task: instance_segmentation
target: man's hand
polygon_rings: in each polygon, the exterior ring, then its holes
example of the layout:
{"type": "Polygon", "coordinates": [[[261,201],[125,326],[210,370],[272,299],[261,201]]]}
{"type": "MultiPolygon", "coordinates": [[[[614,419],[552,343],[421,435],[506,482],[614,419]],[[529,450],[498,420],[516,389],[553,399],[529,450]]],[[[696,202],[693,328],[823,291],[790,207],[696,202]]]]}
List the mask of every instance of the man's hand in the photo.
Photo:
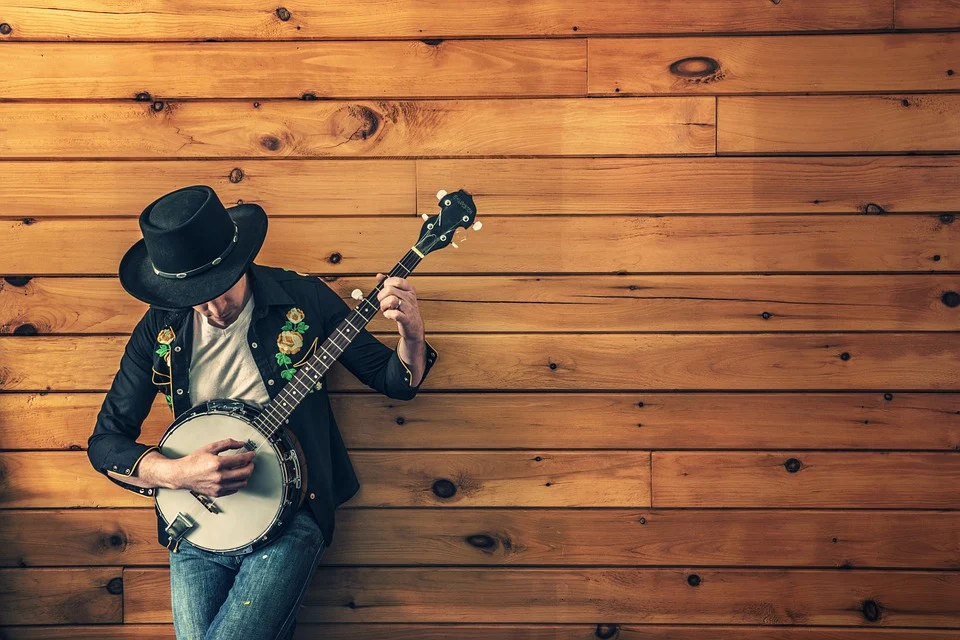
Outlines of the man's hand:
{"type": "Polygon", "coordinates": [[[381,310],[386,318],[396,321],[401,338],[412,344],[424,341],[424,324],[421,317],[414,287],[405,278],[397,277],[388,277],[380,272],[376,274],[378,284],[382,281],[384,286],[378,294],[381,310]]]}
{"type": "Polygon", "coordinates": [[[217,455],[224,451],[242,448],[245,443],[232,439],[224,439],[206,445],[179,459],[170,459],[155,451],[151,451],[141,460],[136,477],[118,476],[122,480],[138,486],[178,489],[191,489],[206,496],[217,497],[229,495],[246,486],[254,468],[253,462],[256,452],[252,451],[237,454],[217,455]]]}

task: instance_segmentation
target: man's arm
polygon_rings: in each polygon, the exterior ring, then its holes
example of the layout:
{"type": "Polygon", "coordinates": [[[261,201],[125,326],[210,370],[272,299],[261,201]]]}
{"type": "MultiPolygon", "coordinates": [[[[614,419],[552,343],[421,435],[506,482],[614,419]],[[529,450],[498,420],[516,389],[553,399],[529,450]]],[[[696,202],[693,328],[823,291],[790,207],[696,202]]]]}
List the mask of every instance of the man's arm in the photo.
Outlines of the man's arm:
{"type": "MultiPolygon", "coordinates": [[[[391,349],[381,342],[364,327],[356,336],[338,360],[349,371],[367,386],[391,398],[409,400],[415,396],[437,358],[437,353],[425,338],[421,341],[402,338],[396,349],[391,349]],[[418,352],[423,354],[422,360],[418,360],[418,352]]],[[[318,279],[316,285],[319,307],[324,310],[324,328],[327,336],[354,310],[323,281],[318,279]]]]}

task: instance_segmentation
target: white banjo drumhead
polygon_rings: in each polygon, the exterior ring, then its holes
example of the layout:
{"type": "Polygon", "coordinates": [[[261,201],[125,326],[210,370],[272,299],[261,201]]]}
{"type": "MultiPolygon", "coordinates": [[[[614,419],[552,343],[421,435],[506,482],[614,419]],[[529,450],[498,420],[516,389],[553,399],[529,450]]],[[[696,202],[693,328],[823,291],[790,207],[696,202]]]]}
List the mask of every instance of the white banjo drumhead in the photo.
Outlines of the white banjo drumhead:
{"type": "MultiPolygon", "coordinates": [[[[160,452],[168,458],[180,458],[211,442],[231,438],[243,442],[250,440],[259,447],[253,461],[254,471],[246,486],[236,493],[226,496],[209,498],[216,504],[217,513],[211,513],[187,490],[158,489],[156,493],[157,505],[168,525],[181,513],[186,513],[196,524],[183,536],[191,543],[201,548],[212,551],[240,550],[250,544],[267,532],[278,516],[284,499],[284,476],[281,462],[275,450],[262,434],[245,421],[233,415],[209,412],[189,419],[168,435],[161,445],[160,452]]],[[[230,456],[247,450],[235,449],[222,452],[220,456],[230,456]]]]}

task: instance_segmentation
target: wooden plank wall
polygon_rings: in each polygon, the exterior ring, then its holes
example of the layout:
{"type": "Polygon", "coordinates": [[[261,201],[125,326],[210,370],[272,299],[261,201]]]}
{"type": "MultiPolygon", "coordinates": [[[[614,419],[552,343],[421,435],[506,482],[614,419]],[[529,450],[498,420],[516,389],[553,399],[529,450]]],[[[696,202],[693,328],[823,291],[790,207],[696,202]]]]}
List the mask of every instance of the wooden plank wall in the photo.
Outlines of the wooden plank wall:
{"type": "MultiPolygon", "coordinates": [[[[114,276],[119,257],[139,235],[135,216],[157,195],[188,184],[210,183],[227,203],[258,201],[273,219],[260,261],[321,275],[344,297],[393,264],[416,238],[422,212],[436,212],[435,191],[464,188],[475,194],[484,230],[427,259],[413,277],[438,363],[416,400],[404,404],[372,393],[338,367],[330,376],[335,410],[364,487],[338,514],[337,534],[304,601],[299,638],[775,640],[960,640],[960,177],[960,3],[955,0],[492,0],[469,4],[415,0],[305,0],[285,7],[245,0],[169,1],[6,0],[0,10],[0,415],[0,621],[3,638],[171,638],[166,551],[156,544],[151,504],[108,483],[89,467],[83,447],[141,305],[124,294],[114,276]],[[430,491],[437,480],[452,483],[452,498],[430,491]]],[[[169,419],[159,401],[142,439],[154,443],[169,419]]],[[[395,329],[379,317],[370,328],[390,344],[395,329]]]]}

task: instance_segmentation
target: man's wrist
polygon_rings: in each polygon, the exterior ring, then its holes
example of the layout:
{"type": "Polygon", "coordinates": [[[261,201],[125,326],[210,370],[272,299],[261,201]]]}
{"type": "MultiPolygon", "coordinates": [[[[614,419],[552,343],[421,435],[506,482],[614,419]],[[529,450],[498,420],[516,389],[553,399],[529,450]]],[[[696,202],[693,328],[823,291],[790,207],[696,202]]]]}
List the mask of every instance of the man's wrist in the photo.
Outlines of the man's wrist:
{"type": "Polygon", "coordinates": [[[159,451],[150,451],[141,461],[137,468],[136,477],[154,487],[173,489],[180,489],[180,478],[176,470],[176,461],[163,456],[159,451]]]}

